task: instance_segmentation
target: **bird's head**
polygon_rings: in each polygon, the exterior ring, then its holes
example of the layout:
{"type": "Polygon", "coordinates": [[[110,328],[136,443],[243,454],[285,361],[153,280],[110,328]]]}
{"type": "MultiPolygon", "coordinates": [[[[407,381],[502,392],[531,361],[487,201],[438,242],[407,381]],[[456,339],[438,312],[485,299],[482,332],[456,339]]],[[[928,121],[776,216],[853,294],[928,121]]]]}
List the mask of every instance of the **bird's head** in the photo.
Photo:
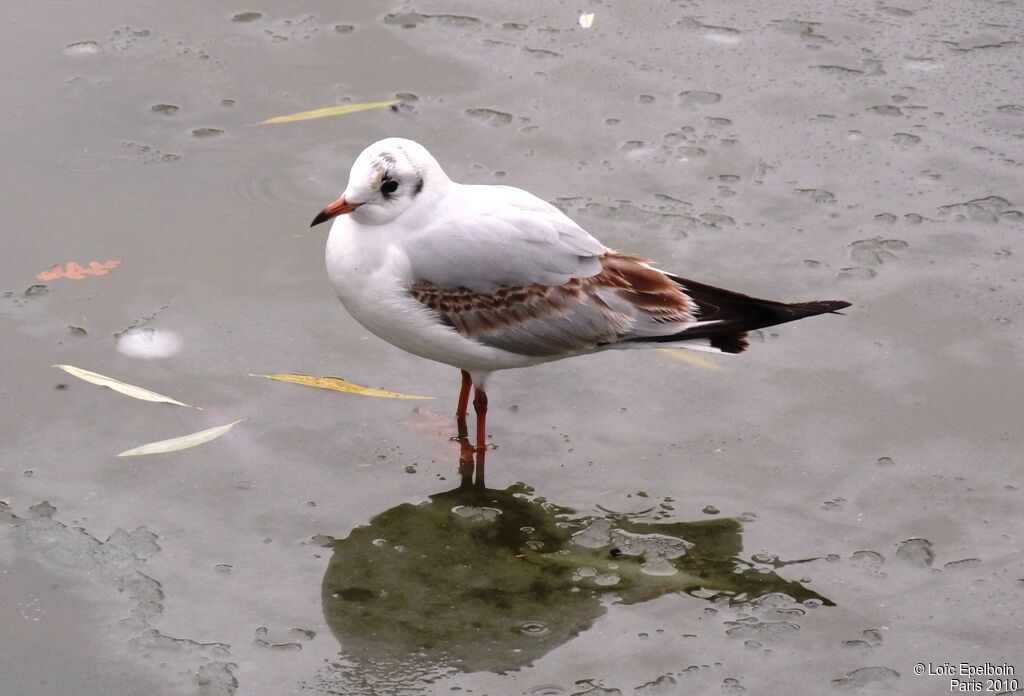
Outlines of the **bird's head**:
{"type": "Polygon", "coordinates": [[[418,201],[432,198],[451,182],[437,161],[422,145],[410,140],[398,138],[387,138],[370,145],[357,157],[351,168],[348,184],[341,197],[323,209],[312,221],[311,227],[343,214],[352,214],[354,219],[361,224],[378,225],[393,221],[418,201]]]}

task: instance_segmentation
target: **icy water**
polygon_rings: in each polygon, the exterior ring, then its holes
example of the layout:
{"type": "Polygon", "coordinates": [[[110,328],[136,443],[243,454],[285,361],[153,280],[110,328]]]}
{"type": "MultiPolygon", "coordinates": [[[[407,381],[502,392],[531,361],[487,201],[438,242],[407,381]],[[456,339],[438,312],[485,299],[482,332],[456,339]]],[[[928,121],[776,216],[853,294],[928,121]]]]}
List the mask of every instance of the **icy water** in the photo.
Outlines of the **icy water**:
{"type": "Polygon", "coordinates": [[[405,694],[554,695],[949,693],[949,677],[914,674],[917,663],[1009,664],[1023,677],[1024,570],[1021,462],[1024,368],[1021,267],[1024,199],[1024,8],[1021,2],[558,3],[173,3],[12,2],[1,25],[4,254],[0,255],[0,501],[0,689],[4,694],[155,695],[405,694]],[[486,491],[460,490],[452,418],[459,374],[400,352],[366,333],[338,305],[323,268],[324,230],[307,224],[344,186],[351,160],[367,143],[392,134],[424,142],[459,181],[521,185],[561,207],[606,243],[698,280],[780,300],[849,299],[846,317],[819,317],[756,334],[746,355],[684,361],[667,352],[617,352],[496,375],[490,386],[492,441],[486,491]],[[341,376],[361,384],[438,397],[436,401],[398,401],[316,390],[249,377],[276,371],[341,376]],[[204,407],[204,411],[134,400],[55,371],[53,364],[73,364],[204,407]],[[247,418],[218,441],[171,454],[118,459],[121,450],[247,418]],[[326,106],[398,98],[405,107],[290,124],[253,126],[265,118],[326,106]],[[73,262],[90,272],[39,282],[35,274],[73,262]]]}

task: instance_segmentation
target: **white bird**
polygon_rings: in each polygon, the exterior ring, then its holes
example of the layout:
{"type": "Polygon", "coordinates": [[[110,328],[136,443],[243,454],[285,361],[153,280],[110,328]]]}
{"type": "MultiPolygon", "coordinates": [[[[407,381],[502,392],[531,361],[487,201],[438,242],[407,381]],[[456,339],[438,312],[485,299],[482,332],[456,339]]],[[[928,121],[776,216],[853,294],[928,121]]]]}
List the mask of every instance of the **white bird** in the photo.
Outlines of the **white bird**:
{"type": "Polygon", "coordinates": [[[326,246],[327,271],[343,305],[368,331],[411,353],[461,369],[462,385],[456,413],[460,438],[466,443],[469,392],[472,385],[477,419],[476,455],[479,475],[486,445],[487,379],[491,373],[614,348],[677,347],[736,354],[747,348],[746,332],[848,307],[846,301],[818,301],[789,304],[755,298],[699,283],[656,269],[645,259],[608,248],[554,206],[519,188],[495,185],[465,185],[452,181],[428,150],[412,140],[388,138],[370,145],[355,159],[344,193],[315,217],[311,226],[335,218],[326,246]]]}

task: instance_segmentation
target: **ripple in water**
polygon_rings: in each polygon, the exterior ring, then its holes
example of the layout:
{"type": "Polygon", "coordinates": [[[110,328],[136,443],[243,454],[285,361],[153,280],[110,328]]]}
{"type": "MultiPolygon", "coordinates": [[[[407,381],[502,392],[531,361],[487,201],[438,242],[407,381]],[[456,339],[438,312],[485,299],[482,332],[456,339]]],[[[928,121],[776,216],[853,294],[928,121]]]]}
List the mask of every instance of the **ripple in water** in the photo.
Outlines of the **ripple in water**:
{"type": "Polygon", "coordinates": [[[608,544],[610,540],[611,523],[606,520],[594,520],[594,521],[584,529],[576,533],[572,537],[572,541],[577,545],[582,547],[591,549],[600,548],[608,544]]]}
{"type": "Polygon", "coordinates": [[[459,505],[452,508],[452,513],[459,517],[470,521],[479,522],[489,522],[498,518],[503,512],[496,508],[485,507],[463,506],[459,505]]]}
{"type": "Polygon", "coordinates": [[[922,568],[931,566],[935,557],[931,541],[921,538],[911,538],[900,543],[896,552],[897,557],[913,566],[922,568]]]}
{"type": "Polygon", "coordinates": [[[270,206],[292,213],[305,215],[309,208],[310,200],[318,200],[324,194],[311,184],[305,190],[300,188],[303,179],[292,176],[282,176],[280,172],[271,172],[264,169],[251,168],[244,171],[252,177],[238,176],[232,177],[231,184],[235,190],[228,192],[245,207],[264,209],[270,206]]]}
{"type": "Polygon", "coordinates": [[[586,566],[580,568],[575,572],[572,579],[577,581],[586,578],[592,578],[598,576],[598,572],[595,568],[586,566]]]}
{"type": "Polygon", "coordinates": [[[550,632],[550,628],[545,623],[538,621],[528,621],[521,624],[519,628],[520,632],[531,637],[542,637],[548,635],[550,632]]]}
{"type": "Polygon", "coordinates": [[[831,680],[836,689],[848,691],[861,691],[878,689],[883,690],[883,685],[898,679],[900,675],[897,671],[885,666],[871,666],[858,669],[848,673],[845,677],[831,680]]]}
{"type": "Polygon", "coordinates": [[[64,171],[75,173],[96,173],[108,169],[111,161],[107,158],[99,155],[85,154],[77,154],[66,158],[61,166],[64,171]]]}
{"type": "Polygon", "coordinates": [[[98,43],[94,41],[83,41],[70,44],[64,47],[63,52],[66,55],[78,57],[99,55],[100,51],[100,47],[98,43]]]}
{"type": "Polygon", "coordinates": [[[664,557],[656,557],[648,560],[643,563],[640,569],[643,574],[654,576],[671,576],[677,574],[678,570],[664,557]]]}
{"type": "Polygon", "coordinates": [[[893,133],[892,140],[897,144],[907,146],[912,146],[921,142],[921,138],[913,134],[902,132],[893,133]]]}
{"type": "Polygon", "coordinates": [[[705,24],[691,17],[686,17],[678,22],[676,26],[695,34],[709,41],[722,44],[737,44],[740,40],[741,31],[731,27],[705,24]]]}
{"type": "Polygon", "coordinates": [[[201,138],[206,138],[218,136],[224,133],[222,129],[210,127],[201,127],[192,130],[191,132],[194,137],[201,138]]]}
{"type": "Polygon", "coordinates": [[[606,573],[598,575],[594,579],[594,583],[599,586],[612,586],[618,584],[622,578],[616,573],[606,573]]]}
{"type": "Polygon", "coordinates": [[[383,24],[396,25],[406,29],[416,28],[420,24],[437,24],[451,26],[473,26],[481,24],[481,20],[475,17],[449,14],[426,14],[417,12],[413,10],[406,10],[387,14],[382,20],[383,24]]]}
{"type": "Polygon", "coordinates": [[[694,91],[684,91],[678,94],[680,106],[692,108],[718,103],[721,99],[721,95],[717,93],[706,91],[692,90],[694,91]]]}
{"type": "Polygon", "coordinates": [[[473,108],[465,110],[465,114],[476,120],[492,126],[503,126],[508,125],[512,122],[513,118],[512,114],[487,108],[473,108]]]}
{"type": "Polygon", "coordinates": [[[636,534],[625,532],[621,530],[613,530],[611,534],[611,541],[623,555],[632,556],[639,556],[664,558],[668,559],[681,557],[694,545],[690,542],[674,537],[658,534],[636,534]]]}

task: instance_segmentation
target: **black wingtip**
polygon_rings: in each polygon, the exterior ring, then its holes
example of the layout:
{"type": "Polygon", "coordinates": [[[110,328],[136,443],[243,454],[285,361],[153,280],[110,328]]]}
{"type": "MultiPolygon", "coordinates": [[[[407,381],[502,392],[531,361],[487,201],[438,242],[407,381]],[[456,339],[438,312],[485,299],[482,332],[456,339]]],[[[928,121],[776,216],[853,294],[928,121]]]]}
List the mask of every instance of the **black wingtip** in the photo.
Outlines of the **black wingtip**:
{"type": "Polygon", "coordinates": [[[746,338],[747,332],[827,313],[840,314],[839,310],[852,306],[850,302],[841,300],[827,300],[791,303],[784,303],[757,298],[703,284],[676,276],[669,275],[697,305],[698,318],[705,321],[678,333],[665,336],[645,337],[635,340],[647,343],[673,343],[697,339],[708,339],[712,347],[724,353],[742,353],[748,346],[746,338]]]}
{"type": "Polygon", "coordinates": [[[747,332],[741,332],[715,335],[709,336],[709,342],[712,347],[717,349],[723,353],[734,354],[738,354],[744,352],[749,346],[747,338],[747,332]]]}
{"type": "Polygon", "coordinates": [[[816,313],[829,313],[842,314],[841,310],[851,306],[851,302],[838,300],[828,300],[826,301],[816,301],[800,303],[796,303],[796,306],[810,310],[816,313]]]}

